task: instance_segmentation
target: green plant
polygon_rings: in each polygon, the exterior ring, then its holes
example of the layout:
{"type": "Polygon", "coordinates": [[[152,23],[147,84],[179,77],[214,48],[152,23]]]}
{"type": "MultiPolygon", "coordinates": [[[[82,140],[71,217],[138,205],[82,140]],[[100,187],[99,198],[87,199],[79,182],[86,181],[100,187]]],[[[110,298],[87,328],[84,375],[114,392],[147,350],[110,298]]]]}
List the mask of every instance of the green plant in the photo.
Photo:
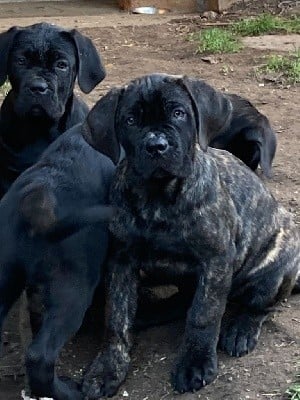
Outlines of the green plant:
{"type": "Polygon", "coordinates": [[[288,394],[290,400],[300,400],[300,383],[297,383],[292,385],[287,389],[286,393],[288,394]]]}
{"type": "Polygon", "coordinates": [[[294,53],[287,55],[271,55],[268,59],[266,65],[263,66],[261,70],[264,72],[273,74],[277,75],[280,80],[295,84],[296,83],[300,83],[300,49],[294,53]]]}
{"type": "Polygon", "coordinates": [[[270,14],[265,13],[260,15],[255,18],[248,18],[236,23],[232,25],[231,29],[233,33],[242,36],[256,36],[269,33],[273,33],[281,31],[287,33],[300,33],[300,17],[296,16],[292,18],[288,19],[284,19],[270,14]]]}
{"type": "Polygon", "coordinates": [[[206,29],[196,34],[192,34],[190,39],[198,42],[198,46],[197,53],[231,53],[238,52],[243,46],[239,39],[230,31],[218,28],[214,28],[210,29],[206,29]]]}

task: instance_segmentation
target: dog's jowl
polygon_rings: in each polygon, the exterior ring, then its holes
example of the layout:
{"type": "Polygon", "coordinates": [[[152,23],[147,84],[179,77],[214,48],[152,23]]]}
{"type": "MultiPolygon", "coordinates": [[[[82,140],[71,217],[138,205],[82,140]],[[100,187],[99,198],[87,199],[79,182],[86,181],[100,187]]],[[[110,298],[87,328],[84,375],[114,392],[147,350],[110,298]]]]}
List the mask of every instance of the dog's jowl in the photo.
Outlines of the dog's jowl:
{"type": "Polygon", "coordinates": [[[83,391],[92,398],[113,395],[125,377],[130,363],[131,333],[135,317],[140,267],[149,275],[160,276],[174,284],[194,281],[195,290],[193,300],[187,314],[185,331],[180,351],[172,375],[173,388],[180,392],[197,390],[213,381],[217,374],[217,345],[232,356],[243,356],[255,348],[262,324],[271,308],[280,300],[288,296],[295,282],[300,262],[299,234],[288,212],[281,207],[261,181],[247,166],[228,152],[208,147],[208,143],[216,136],[231,117],[233,107],[230,99],[200,80],[156,74],[138,79],[122,89],[112,91],[104,98],[93,129],[84,131],[86,140],[97,149],[102,151],[117,162],[122,144],[126,155],[118,167],[111,191],[111,202],[119,209],[110,226],[114,240],[108,268],[108,298],[107,335],[104,351],[98,355],[84,377],[83,391]]]}
{"type": "Polygon", "coordinates": [[[91,40],[75,30],[68,31],[47,23],[41,23],[22,28],[14,27],[5,32],[0,34],[0,86],[8,79],[12,87],[2,104],[0,119],[0,195],[1,197],[19,174],[34,163],[53,140],[66,130],[76,124],[83,121],[88,112],[87,106],[73,94],[76,76],[80,89],[87,94],[105,77],[105,71],[100,58],[91,40]]]}

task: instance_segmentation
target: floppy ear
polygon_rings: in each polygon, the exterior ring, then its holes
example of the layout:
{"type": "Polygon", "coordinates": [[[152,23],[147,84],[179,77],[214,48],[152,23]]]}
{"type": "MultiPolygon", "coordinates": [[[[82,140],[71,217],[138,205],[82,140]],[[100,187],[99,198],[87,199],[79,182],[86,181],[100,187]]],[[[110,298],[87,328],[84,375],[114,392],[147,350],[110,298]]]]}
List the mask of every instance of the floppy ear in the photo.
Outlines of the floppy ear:
{"type": "Polygon", "coordinates": [[[115,117],[120,94],[120,89],[113,89],[100,99],[88,114],[86,122],[83,126],[82,134],[84,138],[93,148],[111,158],[115,165],[119,160],[121,151],[119,141],[115,129],[115,117]]]}
{"type": "Polygon", "coordinates": [[[3,85],[7,78],[8,68],[8,61],[9,53],[13,43],[14,38],[16,34],[19,30],[17,27],[12,27],[7,31],[0,34],[0,56],[1,54],[0,63],[0,87],[3,85]]]}
{"type": "Polygon", "coordinates": [[[78,61],[79,65],[78,66],[78,83],[81,90],[86,94],[91,92],[95,87],[99,83],[105,78],[106,74],[104,66],[98,53],[92,41],[87,37],[83,35],[75,29],[74,29],[69,32],[75,43],[77,49],[78,61]]]}
{"type": "Polygon", "coordinates": [[[219,132],[222,129],[226,126],[231,117],[232,111],[232,105],[230,100],[226,96],[209,85],[202,80],[192,79],[194,78],[183,77],[179,81],[188,93],[191,99],[196,121],[196,125],[198,134],[198,142],[202,150],[206,151],[209,143],[219,132]]]}

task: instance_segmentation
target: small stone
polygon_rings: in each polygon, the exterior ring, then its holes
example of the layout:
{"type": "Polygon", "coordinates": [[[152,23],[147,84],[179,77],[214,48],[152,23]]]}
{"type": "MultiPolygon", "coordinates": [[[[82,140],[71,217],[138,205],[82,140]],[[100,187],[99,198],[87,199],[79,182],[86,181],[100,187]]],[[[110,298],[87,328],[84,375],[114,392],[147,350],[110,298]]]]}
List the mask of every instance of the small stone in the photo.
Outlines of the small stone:
{"type": "Polygon", "coordinates": [[[217,64],[218,62],[219,61],[212,57],[201,57],[201,60],[204,62],[211,64],[217,64]]]}
{"type": "Polygon", "coordinates": [[[208,20],[213,20],[217,18],[218,14],[217,12],[211,11],[207,11],[205,12],[201,15],[205,18],[210,19],[208,20]]]}

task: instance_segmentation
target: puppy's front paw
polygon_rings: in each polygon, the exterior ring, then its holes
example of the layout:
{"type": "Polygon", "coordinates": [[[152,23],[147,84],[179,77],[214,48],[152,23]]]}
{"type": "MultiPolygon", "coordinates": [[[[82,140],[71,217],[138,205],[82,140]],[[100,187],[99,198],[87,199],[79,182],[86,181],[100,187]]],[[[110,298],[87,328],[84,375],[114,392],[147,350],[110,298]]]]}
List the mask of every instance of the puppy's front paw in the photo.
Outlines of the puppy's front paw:
{"type": "Polygon", "coordinates": [[[112,397],[117,391],[120,385],[124,380],[128,371],[129,361],[129,356],[125,357],[120,353],[112,351],[107,351],[96,358],[88,369],[83,379],[82,390],[85,396],[85,399],[92,400],[98,399],[102,397],[112,397]]]}
{"type": "Polygon", "coordinates": [[[216,355],[208,357],[197,357],[193,354],[191,357],[186,355],[180,360],[175,369],[172,375],[172,382],[174,389],[180,393],[191,391],[195,391],[200,389],[210,383],[216,378],[217,374],[217,359],[216,355]]]}
{"type": "Polygon", "coordinates": [[[257,343],[261,328],[262,323],[264,318],[259,316],[251,316],[246,314],[236,315],[233,319],[223,321],[219,340],[219,348],[227,353],[232,356],[239,357],[247,354],[252,351],[255,347],[257,343]]]}
{"type": "Polygon", "coordinates": [[[117,379],[113,377],[113,373],[112,376],[109,371],[107,371],[101,375],[95,371],[95,376],[91,374],[85,377],[82,386],[82,390],[85,396],[85,400],[95,400],[104,397],[112,397],[116,393],[120,383],[117,379]]]}
{"type": "Polygon", "coordinates": [[[61,394],[56,396],[55,398],[59,399],[60,398],[76,400],[84,400],[83,395],[81,391],[81,385],[68,377],[62,376],[60,376],[58,381],[57,384],[60,390],[62,389],[62,386],[67,388],[67,393],[62,392],[61,394]]]}

